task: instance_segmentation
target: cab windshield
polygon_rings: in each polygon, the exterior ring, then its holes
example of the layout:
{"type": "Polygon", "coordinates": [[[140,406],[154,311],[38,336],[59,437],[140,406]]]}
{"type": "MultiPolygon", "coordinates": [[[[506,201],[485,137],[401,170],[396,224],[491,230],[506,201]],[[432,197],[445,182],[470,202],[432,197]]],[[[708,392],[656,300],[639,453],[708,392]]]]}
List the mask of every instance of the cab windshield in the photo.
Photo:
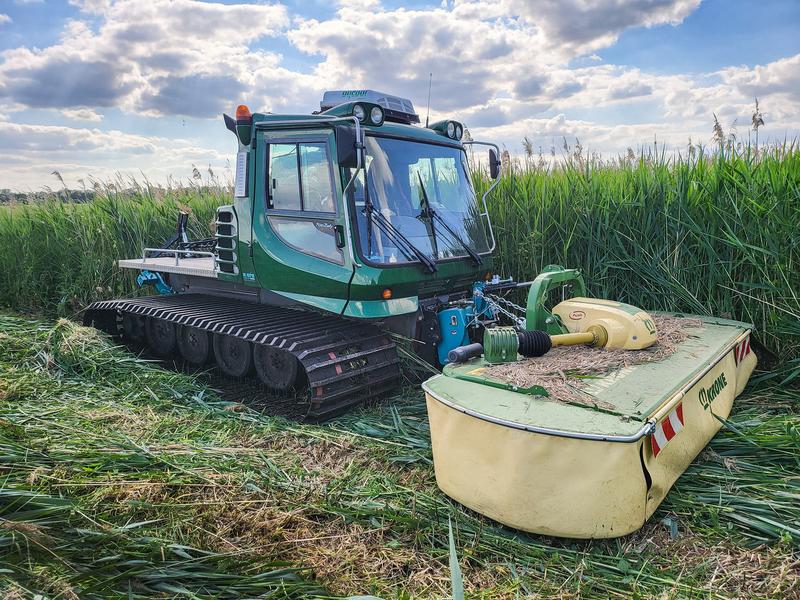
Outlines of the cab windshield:
{"type": "Polygon", "coordinates": [[[470,256],[470,250],[477,254],[489,252],[487,233],[469,177],[465,153],[460,148],[394,139],[366,136],[366,181],[368,198],[365,193],[364,170],[360,171],[350,194],[356,210],[362,256],[370,262],[382,264],[413,262],[418,260],[397,235],[392,235],[393,228],[418,250],[435,261],[470,256]],[[368,200],[372,207],[372,216],[368,208],[368,200]]]}

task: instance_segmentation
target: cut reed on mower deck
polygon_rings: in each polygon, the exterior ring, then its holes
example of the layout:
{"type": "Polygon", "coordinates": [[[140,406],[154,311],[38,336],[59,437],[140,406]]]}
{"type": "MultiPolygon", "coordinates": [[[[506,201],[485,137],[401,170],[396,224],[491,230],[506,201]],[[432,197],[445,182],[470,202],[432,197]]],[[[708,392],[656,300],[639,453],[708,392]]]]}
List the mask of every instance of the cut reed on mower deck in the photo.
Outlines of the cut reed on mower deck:
{"type": "Polygon", "coordinates": [[[347,416],[325,426],[299,425],[220,400],[191,376],[168,371],[114,347],[102,336],[66,321],[55,323],[4,315],[0,319],[0,377],[1,565],[22,589],[91,597],[143,597],[154,591],[177,595],[215,596],[223,587],[234,597],[295,597],[331,594],[375,593],[388,597],[447,595],[449,588],[447,519],[451,519],[467,589],[497,598],[524,595],[678,596],[683,597],[787,596],[798,591],[800,439],[796,413],[797,391],[763,384],[740,403],[728,427],[680,481],[658,513],[640,533],[616,541],[571,542],[521,534],[499,526],[451,502],[437,490],[433,476],[425,412],[418,392],[347,416]]]}
{"type": "Polygon", "coordinates": [[[657,314],[653,316],[658,334],[658,341],[647,349],[632,351],[620,349],[612,350],[601,349],[588,346],[555,347],[542,357],[534,357],[512,362],[487,366],[484,373],[488,376],[523,389],[538,386],[547,390],[550,400],[557,402],[568,401],[573,403],[600,406],[596,399],[581,391],[594,377],[638,364],[661,361],[674,353],[679,343],[691,335],[700,335],[703,325],[700,319],[657,314]]]}

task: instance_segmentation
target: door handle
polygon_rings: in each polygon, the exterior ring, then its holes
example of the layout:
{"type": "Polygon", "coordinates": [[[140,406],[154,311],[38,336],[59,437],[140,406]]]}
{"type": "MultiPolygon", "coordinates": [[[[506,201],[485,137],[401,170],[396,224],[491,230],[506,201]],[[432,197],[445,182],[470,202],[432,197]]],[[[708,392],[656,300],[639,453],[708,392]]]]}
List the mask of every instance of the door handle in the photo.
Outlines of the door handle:
{"type": "Polygon", "coordinates": [[[334,227],[335,239],[336,247],[340,249],[345,247],[345,240],[344,229],[342,225],[336,224],[334,227]]]}

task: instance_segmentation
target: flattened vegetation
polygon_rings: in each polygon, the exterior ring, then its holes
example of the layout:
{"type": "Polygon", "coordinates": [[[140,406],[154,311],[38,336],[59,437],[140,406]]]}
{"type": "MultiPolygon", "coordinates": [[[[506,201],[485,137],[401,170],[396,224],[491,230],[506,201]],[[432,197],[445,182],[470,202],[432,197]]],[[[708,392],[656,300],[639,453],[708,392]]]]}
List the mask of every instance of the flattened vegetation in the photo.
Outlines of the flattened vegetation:
{"type": "Polygon", "coordinates": [[[323,426],[300,425],[218,399],[193,377],[164,370],[112,346],[102,337],[68,322],[52,323],[0,315],[0,476],[0,537],[6,550],[2,566],[13,571],[7,594],[36,590],[73,598],[91,594],[145,597],[153,594],[215,596],[223,589],[232,596],[302,597],[371,593],[383,596],[446,597],[449,593],[447,522],[451,519],[468,592],[488,598],[582,595],[692,597],[790,596],[798,591],[797,487],[800,483],[795,392],[764,387],[740,403],[733,422],[738,432],[722,433],[680,481],[658,513],[641,532],[618,541],[575,542],[518,534],[462,508],[437,491],[433,474],[424,404],[416,389],[395,401],[360,411],[323,426]]]}

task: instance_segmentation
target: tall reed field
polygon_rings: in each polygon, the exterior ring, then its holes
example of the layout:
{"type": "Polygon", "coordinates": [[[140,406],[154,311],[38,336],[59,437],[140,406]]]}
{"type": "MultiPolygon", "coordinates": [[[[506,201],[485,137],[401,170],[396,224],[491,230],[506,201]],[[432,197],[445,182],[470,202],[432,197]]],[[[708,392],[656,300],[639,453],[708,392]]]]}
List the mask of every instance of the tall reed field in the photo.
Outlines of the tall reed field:
{"type": "MultiPolygon", "coordinates": [[[[793,144],[757,152],[749,150],[666,160],[644,156],[619,160],[610,166],[571,157],[555,169],[511,166],[490,197],[489,207],[498,243],[494,266],[498,272],[524,280],[535,277],[542,267],[552,263],[582,269],[592,295],[620,300],[651,310],[666,310],[739,319],[757,325],[757,336],[775,358],[797,361],[800,351],[800,150],[793,144]]],[[[486,190],[491,183],[480,173],[474,179],[479,190],[486,190]]]]}
{"type": "MultiPolygon", "coordinates": [[[[582,269],[593,295],[621,300],[647,309],[677,311],[733,318],[754,323],[767,350],[787,361],[797,360],[800,353],[800,151],[794,144],[758,151],[750,149],[684,158],[632,157],[607,164],[572,156],[553,168],[511,165],[488,200],[498,244],[494,262],[496,272],[523,280],[533,278],[543,266],[553,263],[582,269]]],[[[138,256],[145,245],[159,245],[173,233],[178,209],[190,212],[190,234],[199,237],[209,235],[216,206],[230,202],[230,189],[222,185],[158,188],[133,182],[124,189],[119,183],[105,186],[92,202],[77,204],[58,200],[0,208],[0,306],[69,317],[92,300],[133,292],[135,274],[116,269],[115,260],[138,256]]],[[[480,193],[492,183],[482,172],[475,172],[474,181],[480,193]]]]}
{"type": "Polygon", "coordinates": [[[116,260],[140,256],[144,246],[159,246],[175,233],[179,210],[189,211],[189,236],[195,238],[209,236],[217,207],[230,201],[229,189],[219,186],[175,186],[165,189],[143,186],[133,182],[123,190],[118,184],[106,184],[92,201],[84,203],[63,202],[55,193],[51,199],[32,204],[0,206],[0,236],[3,240],[0,256],[0,305],[22,310],[70,316],[92,301],[132,292],[135,287],[135,272],[117,269],[116,260]]]}

